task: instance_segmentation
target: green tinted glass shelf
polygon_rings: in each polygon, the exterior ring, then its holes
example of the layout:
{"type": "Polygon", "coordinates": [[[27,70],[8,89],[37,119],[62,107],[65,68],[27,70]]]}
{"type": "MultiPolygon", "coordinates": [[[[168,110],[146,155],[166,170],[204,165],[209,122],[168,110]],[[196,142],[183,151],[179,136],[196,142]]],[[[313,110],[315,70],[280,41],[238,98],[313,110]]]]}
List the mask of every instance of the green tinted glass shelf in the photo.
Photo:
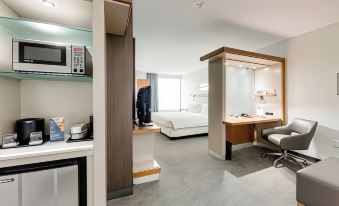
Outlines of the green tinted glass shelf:
{"type": "Polygon", "coordinates": [[[88,29],[72,27],[56,25],[42,22],[34,21],[27,19],[18,19],[3,17],[0,16],[0,28],[7,32],[13,36],[13,38],[53,42],[78,45],[84,45],[89,48],[92,48],[92,31],[88,29]]]}
{"type": "Polygon", "coordinates": [[[12,72],[0,72],[0,76],[5,77],[11,78],[19,80],[37,80],[56,81],[64,81],[83,82],[92,82],[93,80],[93,78],[89,76],[73,75],[68,75],[48,74],[32,73],[12,72]]]}

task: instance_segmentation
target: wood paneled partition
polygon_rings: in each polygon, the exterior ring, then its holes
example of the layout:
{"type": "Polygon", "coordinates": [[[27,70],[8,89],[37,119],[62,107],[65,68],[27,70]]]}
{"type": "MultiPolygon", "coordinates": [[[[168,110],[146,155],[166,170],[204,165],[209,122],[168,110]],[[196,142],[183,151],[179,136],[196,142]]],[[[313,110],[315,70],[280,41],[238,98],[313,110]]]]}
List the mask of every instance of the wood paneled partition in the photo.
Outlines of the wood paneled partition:
{"type": "Polygon", "coordinates": [[[133,59],[133,25],[131,17],[125,36],[120,36],[109,34],[106,35],[107,55],[107,181],[108,199],[111,199],[127,195],[132,194],[133,190],[133,170],[132,166],[133,162],[132,157],[132,132],[133,128],[132,113],[133,81],[134,68],[133,59]]]}
{"type": "Polygon", "coordinates": [[[224,64],[225,59],[222,57],[209,62],[208,74],[209,82],[209,90],[208,101],[209,105],[208,118],[209,127],[208,144],[209,154],[217,157],[220,159],[225,159],[225,149],[226,141],[224,137],[225,133],[225,128],[222,122],[224,120],[226,112],[225,109],[226,99],[225,95],[226,95],[225,76],[226,78],[225,71],[226,73],[225,62],[224,64]]]}

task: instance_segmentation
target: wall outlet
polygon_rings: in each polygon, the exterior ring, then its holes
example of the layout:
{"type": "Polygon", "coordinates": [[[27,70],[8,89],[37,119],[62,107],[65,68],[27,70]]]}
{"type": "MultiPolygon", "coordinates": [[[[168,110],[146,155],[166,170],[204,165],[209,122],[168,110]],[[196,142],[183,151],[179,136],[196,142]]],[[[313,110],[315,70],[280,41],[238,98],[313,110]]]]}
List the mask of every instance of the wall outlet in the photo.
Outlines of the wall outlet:
{"type": "Polygon", "coordinates": [[[333,143],[334,147],[339,148],[339,140],[335,139],[334,141],[333,139],[333,143]]]}

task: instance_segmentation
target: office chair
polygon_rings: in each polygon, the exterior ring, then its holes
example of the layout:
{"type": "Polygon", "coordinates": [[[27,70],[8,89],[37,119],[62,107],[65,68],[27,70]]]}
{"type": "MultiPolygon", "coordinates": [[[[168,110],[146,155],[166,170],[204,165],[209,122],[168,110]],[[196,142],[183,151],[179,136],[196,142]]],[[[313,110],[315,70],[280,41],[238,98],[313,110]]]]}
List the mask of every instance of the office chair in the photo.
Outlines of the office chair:
{"type": "Polygon", "coordinates": [[[263,159],[268,155],[281,156],[273,162],[273,166],[277,167],[278,162],[283,159],[289,159],[297,164],[303,168],[307,163],[306,159],[300,157],[292,154],[288,153],[289,150],[307,150],[315,133],[318,123],[314,121],[306,120],[297,118],[289,124],[285,126],[272,128],[268,129],[264,129],[262,132],[262,137],[266,140],[281,148],[282,153],[269,153],[263,154],[263,159]],[[302,160],[304,163],[297,161],[297,159],[302,160]]]}

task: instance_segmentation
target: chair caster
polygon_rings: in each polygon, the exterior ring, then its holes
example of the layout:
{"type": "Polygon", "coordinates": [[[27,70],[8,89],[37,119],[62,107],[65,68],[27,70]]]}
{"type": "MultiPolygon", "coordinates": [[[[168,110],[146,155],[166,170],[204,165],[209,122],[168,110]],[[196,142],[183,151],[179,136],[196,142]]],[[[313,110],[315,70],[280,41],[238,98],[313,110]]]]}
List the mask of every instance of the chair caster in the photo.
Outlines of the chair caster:
{"type": "Polygon", "coordinates": [[[308,165],[307,161],[305,159],[302,164],[306,166],[308,165]]]}
{"type": "Polygon", "coordinates": [[[262,154],[262,158],[266,158],[267,156],[267,154],[262,154]]]}

